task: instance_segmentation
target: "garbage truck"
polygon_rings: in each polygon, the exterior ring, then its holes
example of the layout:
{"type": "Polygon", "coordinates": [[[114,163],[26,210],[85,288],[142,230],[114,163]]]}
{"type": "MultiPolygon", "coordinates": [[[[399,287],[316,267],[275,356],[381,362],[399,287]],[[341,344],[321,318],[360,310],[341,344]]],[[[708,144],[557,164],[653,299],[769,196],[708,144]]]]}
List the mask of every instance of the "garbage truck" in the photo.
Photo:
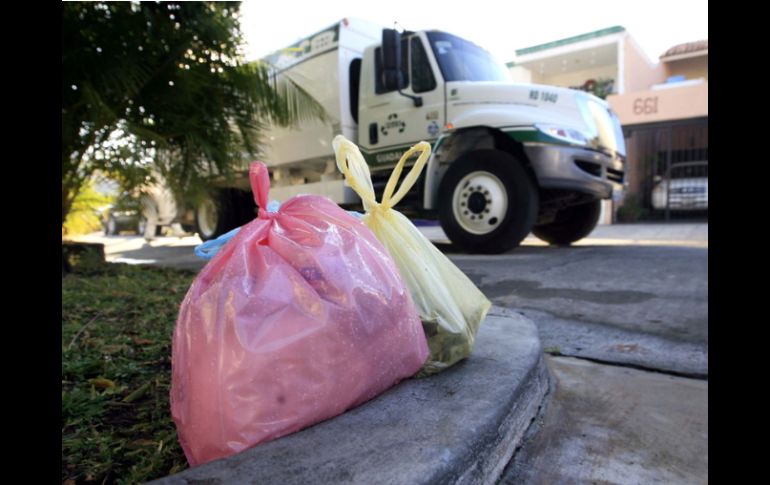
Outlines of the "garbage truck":
{"type": "MultiPolygon", "coordinates": [[[[291,80],[324,107],[327,119],[311,119],[290,127],[271,127],[265,134],[262,158],[271,171],[271,198],[282,202],[297,194],[325,195],[343,207],[354,210],[362,203],[337,170],[331,141],[339,133],[358,144],[370,168],[375,190],[379,198],[394,166],[404,151],[421,140],[432,144],[432,154],[419,180],[397,209],[408,216],[438,221],[452,243],[463,250],[476,253],[500,253],[516,247],[530,233],[551,244],[566,245],[587,236],[598,223],[602,200],[621,197],[625,182],[625,145],[619,121],[606,102],[582,90],[511,82],[507,70],[484,49],[467,40],[439,30],[400,31],[353,19],[346,19],[265,58],[278,82],[291,80]]],[[[245,166],[242,175],[213,191],[211,197],[194,210],[195,225],[202,240],[212,239],[254,218],[255,210],[245,166]]]]}

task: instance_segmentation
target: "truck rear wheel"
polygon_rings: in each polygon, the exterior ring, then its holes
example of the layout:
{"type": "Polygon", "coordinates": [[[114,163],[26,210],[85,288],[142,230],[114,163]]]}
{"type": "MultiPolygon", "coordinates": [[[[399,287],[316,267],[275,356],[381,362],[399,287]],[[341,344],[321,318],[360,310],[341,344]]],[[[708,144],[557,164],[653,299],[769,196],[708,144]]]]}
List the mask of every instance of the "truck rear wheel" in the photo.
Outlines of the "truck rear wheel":
{"type": "Polygon", "coordinates": [[[463,155],[450,166],[439,187],[439,217],[443,230],[454,244],[469,252],[501,253],[516,247],[528,234],[536,219],[538,208],[538,194],[533,182],[521,163],[510,154],[496,150],[477,150],[463,155]]]}
{"type": "MultiPolygon", "coordinates": [[[[146,227],[148,223],[147,218],[142,214],[137,221],[135,230],[138,235],[143,236],[145,233],[146,227]]],[[[160,224],[156,224],[155,233],[155,237],[163,235],[163,228],[160,224]]]]}
{"type": "Polygon", "coordinates": [[[215,191],[194,210],[195,230],[203,241],[213,239],[253,220],[257,215],[255,202],[251,193],[236,188],[226,188],[215,191]]]}
{"type": "Polygon", "coordinates": [[[552,222],[534,227],[533,234],[540,239],[554,245],[568,245],[589,235],[594,229],[598,222],[601,210],[601,200],[596,200],[591,202],[565,208],[557,212],[555,218],[552,222]]]}
{"type": "Polygon", "coordinates": [[[216,191],[195,208],[195,229],[201,240],[206,241],[213,239],[223,234],[229,230],[231,225],[230,221],[229,200],[226,196],[226,191],[216,191]]]}
{"type": "Polygon", "coordinates": [[[118,234],[118,225],[116,220],[114,216],[110,215],[107,220],[104,226],[104,233],[106,236],[110,236],[118,234]]]}

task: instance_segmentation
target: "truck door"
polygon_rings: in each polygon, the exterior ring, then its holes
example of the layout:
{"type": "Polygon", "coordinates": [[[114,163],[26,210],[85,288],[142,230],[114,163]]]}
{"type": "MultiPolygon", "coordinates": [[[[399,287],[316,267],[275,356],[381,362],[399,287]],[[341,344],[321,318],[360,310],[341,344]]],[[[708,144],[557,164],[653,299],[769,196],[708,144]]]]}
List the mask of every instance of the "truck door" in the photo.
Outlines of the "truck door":
{"type": "Polygon", "coordinates": [[[422,98],[422,106],[417,107],[412,99],[401,94],[397,90],[385,91],[381,81],[382,62],[381,51],[379,47],[374,50],[373,61],[374,76],[362,76],[362,82],[372,82],[374,86],[361,86],[361,92],[359,126],[359,144],[370,166],[394,164],[405,150],[415,143],[421,141],[435,142],[444,122],[444,84],[440,78],[440,74],[426,48],[427,45],[418,33],[402,39],[402,69],[407,83],[402,92],[411,96],[418,96],[422,98]]]}

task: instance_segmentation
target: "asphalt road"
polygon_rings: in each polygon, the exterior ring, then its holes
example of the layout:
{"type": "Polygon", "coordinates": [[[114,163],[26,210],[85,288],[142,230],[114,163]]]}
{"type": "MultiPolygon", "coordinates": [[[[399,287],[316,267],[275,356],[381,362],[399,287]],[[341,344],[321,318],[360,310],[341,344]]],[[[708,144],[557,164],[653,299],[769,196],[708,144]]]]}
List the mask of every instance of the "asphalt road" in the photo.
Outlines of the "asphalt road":
{"type": "Polygon", "coordinates": [[[708,248],[669,246],[641,246],[628,244],[608,246],[585,245],[567,248],[553,247],[524,247],[501,256],[456,255],[451,258],[495,304],[523,313],[538,324],[543,345],[548,353],[584,357],[602,361],[627,364],[685,375],[704,376],[708,374],[707,352],[708,334],[708,248]]]}

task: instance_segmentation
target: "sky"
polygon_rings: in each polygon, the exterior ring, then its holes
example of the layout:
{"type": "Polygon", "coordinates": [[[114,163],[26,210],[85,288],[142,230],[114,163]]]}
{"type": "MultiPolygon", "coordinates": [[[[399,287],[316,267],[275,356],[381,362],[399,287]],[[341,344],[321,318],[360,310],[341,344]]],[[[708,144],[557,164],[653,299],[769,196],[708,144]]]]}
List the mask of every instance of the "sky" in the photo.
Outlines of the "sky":
{"type": "Polygon", "coordinates": [[[502,63],[515,61],[515,50],[617,25],[624,26],[652,61],[657,62],[659,56],[674,45],[708,38],[708,0],[507,0],[314,0],[246,0],[242,2],[242,30],[247,42],[246,53],[249,60],[257,59],[328,27],[346,17],[357,18],[390,27],[397,25],[408,30],[437,29],[457,35],[482,46],[502,63]]]}

